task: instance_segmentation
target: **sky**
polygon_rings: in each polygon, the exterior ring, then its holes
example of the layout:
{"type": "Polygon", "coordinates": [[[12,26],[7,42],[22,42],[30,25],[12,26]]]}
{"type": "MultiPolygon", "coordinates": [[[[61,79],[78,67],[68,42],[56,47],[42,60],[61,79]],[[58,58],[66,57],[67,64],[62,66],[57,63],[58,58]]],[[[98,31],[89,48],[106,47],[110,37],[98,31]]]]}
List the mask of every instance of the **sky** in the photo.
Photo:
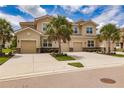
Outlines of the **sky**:
{"type": "Polygon", "coordinates": [[[108,23],[112,23],[117,25],[117,27],[124,27],[124,6],[118,5],[113,6],[111,5],[87,5],[89,6],[83,5],[78,6],[64,5],[66,6],[62,5],[0,5],[0,18],[4,18],[9,21],[12,25],[14,29],[15,30],[20,29],[19,22],[31,21],[35,20],[33,19],[39,17],[46,15],[54,15],[52,16],[61,15],[66,16],[66,19],[71,22],[75,22],[82,19],[83,20],[91,20],[97,23],[98,25],[97,29],[98,28],[99,29],[104,25],[108,23]]]}

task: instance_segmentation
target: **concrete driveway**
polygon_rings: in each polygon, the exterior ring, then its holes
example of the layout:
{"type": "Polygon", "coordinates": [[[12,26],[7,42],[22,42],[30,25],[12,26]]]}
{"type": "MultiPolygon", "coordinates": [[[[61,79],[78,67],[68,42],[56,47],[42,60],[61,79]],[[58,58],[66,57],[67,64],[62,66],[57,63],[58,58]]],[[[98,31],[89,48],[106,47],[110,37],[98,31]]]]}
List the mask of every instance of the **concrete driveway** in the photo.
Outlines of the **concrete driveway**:
{"type": "Polygon", "coordinates": [[[78,69],[77,68],[67,65],[67,62],[59,62],[50,55],[48,54],[15,54],[15,56],[13,57],[5,63],[4,64],[0,66],[0,79],[3,78],[18,77],[16,76],[21,75],[19,76],[32,73],[37,73],[41,72],[44,73],[48,73],[60,71],[65,71],[74,69],[78,69]]]}
{"type": "Polygon", "coordinates": [[[70,61],[66,61],[60,62],[53,58],[51,55],[47,54],[17,54],[13,57],[7,62],[4,64],[0,66],[0,79],[5,78],[17,77],[22,76],[29,74],[34,74],[38,73],[42,74],[51,73],[55,73],[71,71],[81,70],[88,69],[93,69],[100,68],[111,67],[124,65],[124,58],[121,58],[109,56],[100,54],[84,52],[68,52],[67,54],[76,58],[77,60],[70,61]],[[86,67],[82,68],[78,68],[67,65],[68,62],[80,62],[86,67]]]}
{"type": "Polygon", "coordinates": [[[82,63],[86,68],[93,68],[91,69],[95,68],[108,67],[109,67],[124,65],[124,58],[110,56],[108,55],[99,54],[90,52],[68,52],[67,54],[69,55],[77,58],[78,59],[74,61],[78,62],[77,61],[82,63]]]}

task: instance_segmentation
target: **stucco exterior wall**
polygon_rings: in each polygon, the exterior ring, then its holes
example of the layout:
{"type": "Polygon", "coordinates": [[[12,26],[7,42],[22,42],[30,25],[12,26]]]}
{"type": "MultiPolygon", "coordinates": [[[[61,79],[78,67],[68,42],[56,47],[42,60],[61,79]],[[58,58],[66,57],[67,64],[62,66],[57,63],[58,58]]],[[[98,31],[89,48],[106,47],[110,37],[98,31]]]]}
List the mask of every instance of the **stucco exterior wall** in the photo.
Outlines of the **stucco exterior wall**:
{"type": "Polygon", "coordinates": [[[17,36],[17,48],[21,48],[21,40],[36,40],[36,48],[40,48],[41,47],[40,44],[40,34],[39,34],[35,32],[30,30],[31,29],[27,29],[23,31],[18,33],[16,36],[17,36]]]}
{"type": "Polygon", "coordinates": [[[50,21],[50,19],[49,18],[45,18],[45,19],[38,20],[37,23],[36,29],[39,31],[43,32],[44,33],[42,30],[42,24],[45,23],[49,23],[50,21]]]}
{"type": "Polygon", "coordinates": [[[82,29],[81,33],[82,32],[83,37],[91,36],[95,36],[96,34],[96,26],[95,25],[91,23],[88,23],[83,25],[81,31],[82,29]],[[93,33],[91,34],[87,34],[86,31],[87,26],[88,27],[92,27],[93,29],[93,33]]]}
{"type": "Polygon", "coordinates": [[[71,41],[69,43],[70,47],[73,48],[73,43],[76,42],[81,42],[82,44],[82,48],[84,46],[83,41],[83,37],[81,36],[71,36],[71,41]]]}

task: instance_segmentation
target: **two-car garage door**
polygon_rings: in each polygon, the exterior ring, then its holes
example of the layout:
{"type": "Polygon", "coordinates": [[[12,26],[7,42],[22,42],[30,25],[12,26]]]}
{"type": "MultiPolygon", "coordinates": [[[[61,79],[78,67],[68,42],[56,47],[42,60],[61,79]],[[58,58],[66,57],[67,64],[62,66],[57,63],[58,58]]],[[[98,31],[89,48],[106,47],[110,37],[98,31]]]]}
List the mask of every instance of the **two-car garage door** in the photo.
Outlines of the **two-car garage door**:
{"type": "Polygon", "coordinates": [[[34,40],[22,40],[21,43],[21,53],[36,53],[36,41],[34,40]]]}

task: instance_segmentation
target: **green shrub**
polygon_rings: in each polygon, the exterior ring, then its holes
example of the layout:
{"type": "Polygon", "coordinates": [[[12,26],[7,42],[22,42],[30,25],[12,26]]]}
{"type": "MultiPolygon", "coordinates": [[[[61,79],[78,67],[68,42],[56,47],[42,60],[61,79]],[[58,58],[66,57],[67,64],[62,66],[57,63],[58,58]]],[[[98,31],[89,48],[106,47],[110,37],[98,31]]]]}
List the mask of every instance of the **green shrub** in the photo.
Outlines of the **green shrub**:
{"type": "Polygon", "coordinates": [[[55,57],[64,56],[69,56],[67,54],[63,53],[59,54],[54,52],[50,54],[55,57]]]}

